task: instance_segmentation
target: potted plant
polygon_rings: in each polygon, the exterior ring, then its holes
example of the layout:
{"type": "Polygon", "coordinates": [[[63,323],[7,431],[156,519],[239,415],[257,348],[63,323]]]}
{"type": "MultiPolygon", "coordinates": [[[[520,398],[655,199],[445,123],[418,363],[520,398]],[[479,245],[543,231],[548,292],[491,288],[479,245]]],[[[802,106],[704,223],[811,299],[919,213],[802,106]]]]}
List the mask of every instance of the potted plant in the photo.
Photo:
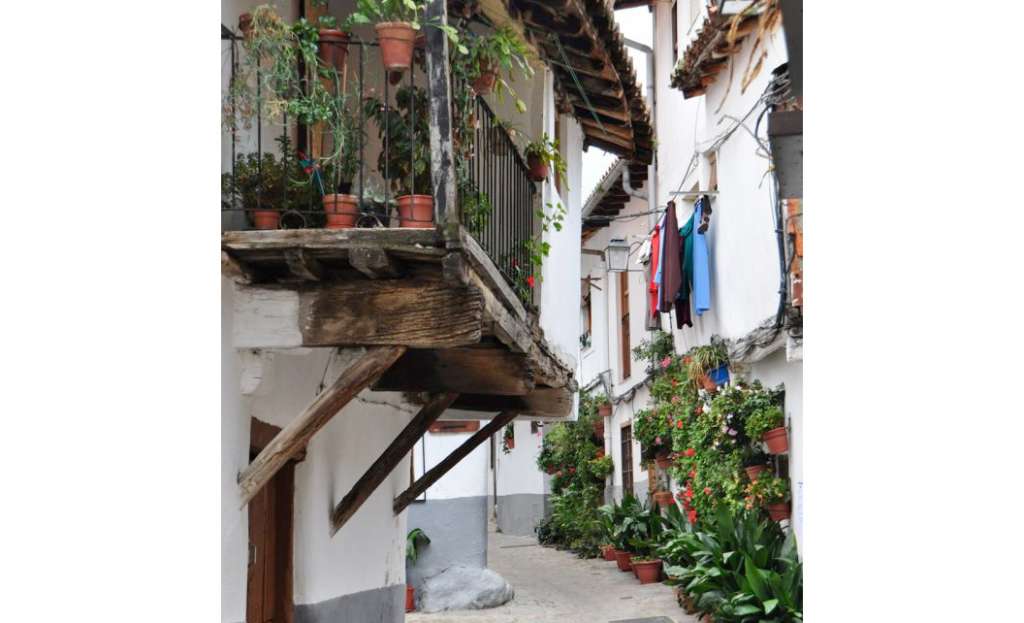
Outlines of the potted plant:
{"type": "Polygon", "coordinates": [[[618,505],[614,504],[606,505],[598,508],[598,516],[600,521],[601,535],[603,542],[600,546],[601,553],[604,560],[616,562],[614,539],[615,537],[616,519],[618,512],[618,505]]]}
{"type": "Polygon", "coordinates": [[[425,0],[357,0],[357,10],[348,16],[344,26],[349,30],[354,26],[373,23],[376,31],[383,64],[388,72],[402,72],[410,68],[417,31],[421,28],[420,15],[427,4],[425,0]]]}
{"type": "Polygon", "coordinates": [[[769,475],[762,475],[754,482],[748,485],[749,495],[757,502],[768,511],[770,518],[774,521],[779,521],[790,518],[790,507],[789,503],[790,495],[789,483],[787,479],[769,475]]]}
{"type": "MultiPolygon", "coordinates": [[[[415,565],[417,561],[421,544],[430,544],[430,539],[422,529],[418,528],[414,528],[407,535],[406,560],[411,565],[415,565]]],[[[407,584],[406,591],[406,612],[412,612],[415,608],[415,592],[413,587],[407,584]]]]}
{"type": "Polygon", "coordinates": [[[635,439],[641,443],[642,457],[646,463],[652,460],[658,461],[659,466],[664,465],[666,461],[671,464],[670,452],[671,454],[672,433],[666,416],[661,410],[645,409],[635,413],[633,420],[633,434],[635,439]]]}
{"type": "MultiPolygon", "coordinates": [[[[346,61],[349,41],[350,37],[348,33],[338,27],[335,17],[328,15],[318,17],[318,37],[317,54],[324,66],[332,68],[339,73],[344,69],[346,61]]],[[[326,5],[326,0],[321,0],[313,3],[326,5]]]]}
{"type": "Polygon", "coordinates": [[[611,416],[612,412],[612,406],[610,402],[605,398],[599,398],[598,406],[597,409],[598,417],[602,418],[607,418],[611,416]]]}
{"type": "Polygon", "coordinates": [[[629,541],[631,548],[635,553],[630,562],[635,575],[642,584],[653,583],[659,580],[662,567],[662,561],[656,554],[665,524],[664,520],[657,508],[645,508],[636,516],[637,522],[633,525],[632,534],[629,541]]]}
{"type": "Polygon", "coordinates": [[[386,107],[378,98],[367,98],[365,105],[366,114],[376,121],[383,147],[378,160],[378,170],[387,177],[395,193],[401,227],[434,228],[434,209],[430,166],[428,98],[424,88],[407,85],[397,90],[395,107],[386,107]]]}
{"type": "Polygon", "coordinates": [[[755,440],[760,439],[764,441],[770,454],[785,454],[788,450],[788,442],[784,414],[781,408],[775,405],[771,405],[757,410],[748,419],[746,423],[746,432],[749,438],[755,440]]]}
{"type": "MultiPolygon", "coordinates": [[[[489,34],[473,38],[467,41],[468,56],[466,60],[468,77],[471,81],[474,92],[479,95],[486,95],[496,88],[499,95],[506,91],[515,96],[514,92],[501,75],[502,70],[509,76],[517,68],[526,79],[534,74],[527,60],[528,49],[523,41],[507,24],[489,34]]],[[[525,111],[525,104],[521,104],[517,97],[517,107],[521,112],[525,111]]]]}
{"type": "MultiPolygon", "coordinates": [[[[306,183],[298,157],[292,154],[287,158],[279,158],[272,153],[266,152],[260,157],[258,153],[240,154],[235,158],[234,171],[222,174],[222,204],[228,208],[240,207],[244,210],[250,225],[259,230],[279,229],[281,216],[284,211],[301,206],[301,201],[309,196],[303,187],[306,183]]],[[[289,153],[291,148],[286,135],[277,139],[282,153],[289,153]]]]}
{"type": "Polygon", "coordinates": [[[524,151],[527,159],[528,175],[534,182],[541,182],[546,180],[550,172],[550,168],[554,167],[556,175],[564,177],[566,173],[566,164],[559,151],[559,144],[557,139],[552,140],[545,132],[540,141],[533,141],[529,143],[524,151]]]}
{"type": "Polygon", "coordinates": [[[614,470],[611,456],[603,456],[592,458],[588,463],[588,467],[593,478],[599,483],[603,483],[606,479],[614,470]]]}
{"type": "Polygon", "coordinates": [[[742,461],[742,465],[750,481],[753,482],[757,480],[760,473],[767,469],[766,463],[767,459],[766,455],[757,446],[750,445],[743,449],[742,461]]]}
{"type": "Polygon", "coordinates": [[[670,491],[660,490],[654,493],[653,497],[655,504],[662,508],[667,508],[671,505],[674,505],[673,495],[670,491]]]}
{"type": "Polygon", "coordinates": [[[510,423],[505,426],[503,433],[502,444],[503,453],[508,454],[515,446],[514,428],[512,423],[510,423]]]}

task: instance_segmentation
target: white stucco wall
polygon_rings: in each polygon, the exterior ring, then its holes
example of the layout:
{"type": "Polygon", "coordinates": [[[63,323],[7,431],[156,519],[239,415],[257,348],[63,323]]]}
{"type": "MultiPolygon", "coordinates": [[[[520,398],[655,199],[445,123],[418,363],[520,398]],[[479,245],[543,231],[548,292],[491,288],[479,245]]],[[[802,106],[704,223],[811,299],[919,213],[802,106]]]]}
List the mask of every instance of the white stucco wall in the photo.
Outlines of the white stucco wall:
{"type": "Polygon", "coordinates": [[[536,460],[541,448],[542,433],[531,433],[531,422],[515,420],[513,424],[515,431],[515,447],[506,455],[501,449],[501,437],[497,438],[497,496],[529,493],[538,494],[544,493],[544,474],[536,467],[536,460]]]}
{"type": "MultiPolygon", "coordinates": [[[[483,442],[426,491],[427,500],[445,499],[475,496],[484,496],[488,494],[489,486],[488,476],[489,470],[489,442],[483,442]]],[[[474,433],[427,433],[421,443],[417,445],[416,453],[425,450],[426,470],[430,469],[440,462],[470,437],[474,433]]],[[[482,421],[481,426],[485,425],[487,421],[482,421]]],[[[416,474],[420,474],[419,465],[416,474]]]]}

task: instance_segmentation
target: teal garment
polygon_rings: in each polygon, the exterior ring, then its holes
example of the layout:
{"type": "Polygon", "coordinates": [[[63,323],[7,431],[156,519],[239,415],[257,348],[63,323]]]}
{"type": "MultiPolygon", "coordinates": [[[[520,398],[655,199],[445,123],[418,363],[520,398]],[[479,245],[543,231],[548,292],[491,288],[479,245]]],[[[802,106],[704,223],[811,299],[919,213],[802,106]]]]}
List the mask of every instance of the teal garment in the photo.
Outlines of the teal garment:
{"type": "Polygon", "coordinates": [[[688,297],[693,279],[693,272],[694,268],[693,261],[694,233],[694,218],[688,218],[684,226],[680,227],[679,232],[680,238],[682,242],[682,255],[681,262],[684,274],[683,287],[680,291],[681,296],[688,297]]]}

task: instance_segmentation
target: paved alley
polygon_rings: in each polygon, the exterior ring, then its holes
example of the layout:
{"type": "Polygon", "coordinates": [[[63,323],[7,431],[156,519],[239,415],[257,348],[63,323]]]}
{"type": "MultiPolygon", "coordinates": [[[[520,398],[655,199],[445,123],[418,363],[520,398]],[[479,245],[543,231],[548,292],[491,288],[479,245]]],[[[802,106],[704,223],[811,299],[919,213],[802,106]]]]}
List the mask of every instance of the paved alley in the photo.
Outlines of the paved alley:
{"type": "Polygon", "coordinates": [[[594,623],[662,617],[657,623],[696,623],[696,618],[688,615],[676,604],[672,588],[660,583],[641,585],[631,574],[618,571],[615,563],[598,559],[591,560],[579,559],[573,553],[539,546],[535,538],[511,536],[495,533],[492,525],[488,546],[488,566],[508,580],[515,590],[515,598],[504,606],[486,610],[455,611],[430,614],[410,613],[405,617],[408,623],[514,623],[529,622],[594,623]]]}

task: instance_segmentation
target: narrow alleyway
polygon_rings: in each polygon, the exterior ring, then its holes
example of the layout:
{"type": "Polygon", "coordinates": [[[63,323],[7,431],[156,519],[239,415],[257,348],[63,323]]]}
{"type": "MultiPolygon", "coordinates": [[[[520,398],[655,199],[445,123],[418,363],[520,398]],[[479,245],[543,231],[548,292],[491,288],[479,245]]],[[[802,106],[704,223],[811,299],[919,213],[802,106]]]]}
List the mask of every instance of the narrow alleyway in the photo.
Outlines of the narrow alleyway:
{"type": "Polygon", "coordinates": [[[591,560],[579,559],[573,553],[539,546],[535,538],[512,536],[496,533],[491,525],[488,546],[488,566],[508,580],[515,590],[515,598],[504,606],[486,610],[456,611],[430,614],[411,613],[406,616],[407,623],[524,623],[528,622],[587,623],[604,623],[616,621],[653,619],[651,623],[696,623],[696,618],[688,615],[677,605],[672,588],[660,583],[641,585],[631,574],[618,571],[615,563],[598,559],[591,560]]]}

